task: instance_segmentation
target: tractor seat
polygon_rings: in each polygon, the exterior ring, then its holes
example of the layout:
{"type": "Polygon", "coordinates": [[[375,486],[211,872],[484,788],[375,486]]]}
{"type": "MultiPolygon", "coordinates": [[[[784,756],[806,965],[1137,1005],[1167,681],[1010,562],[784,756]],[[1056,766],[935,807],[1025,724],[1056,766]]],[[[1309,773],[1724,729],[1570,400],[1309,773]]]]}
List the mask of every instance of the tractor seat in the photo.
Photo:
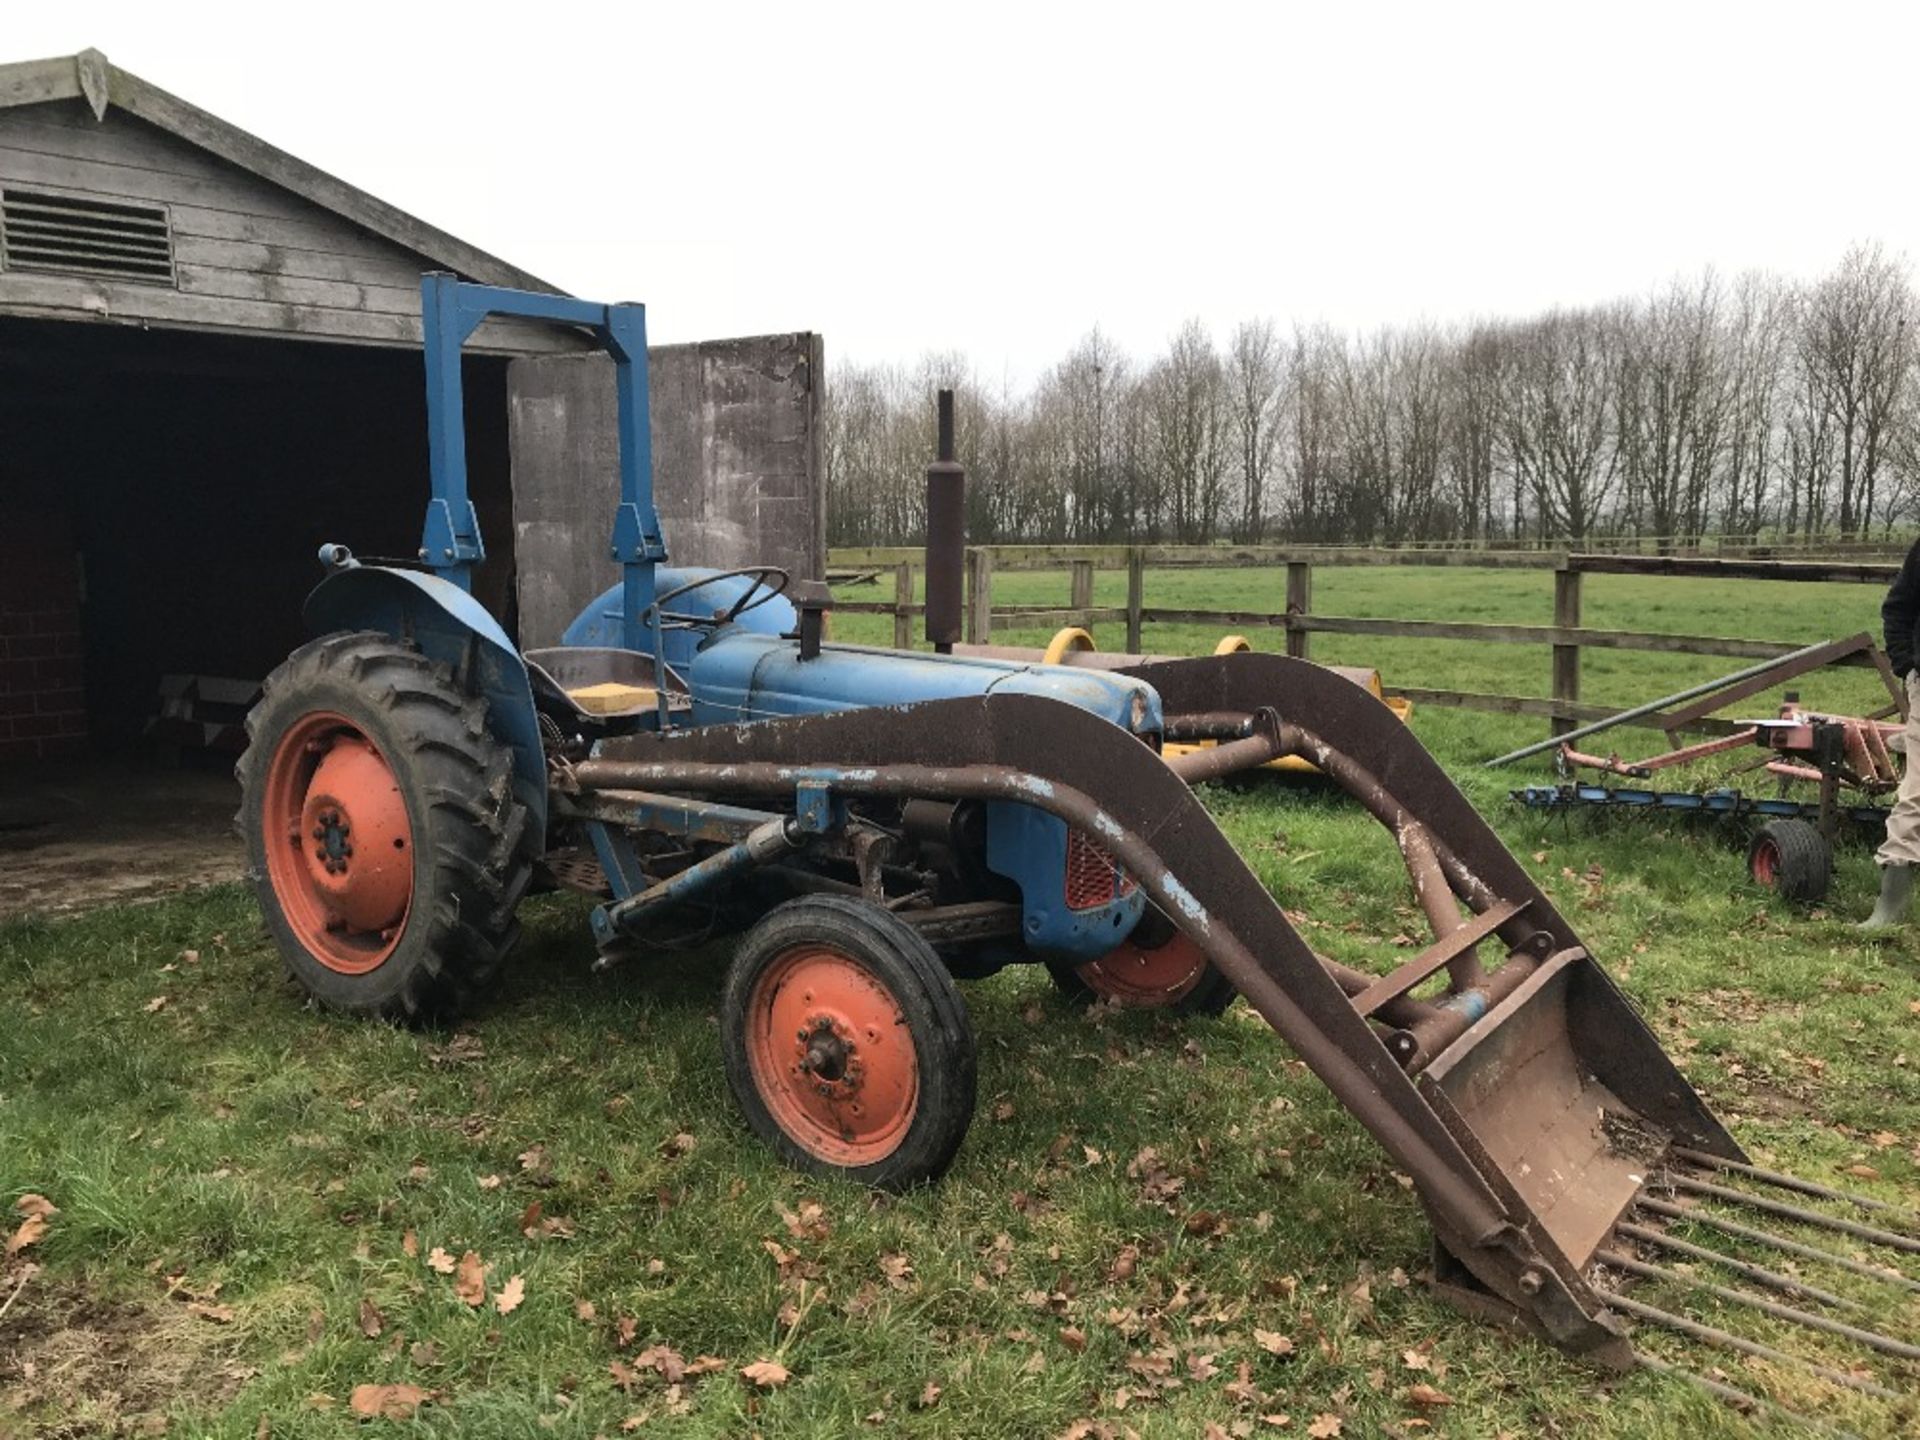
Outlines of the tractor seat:
{"type": "Polygon", "coordinates": [[[656,713],[662,672],[670,711],[690,710],[692,698],[684,681],[671,667],[658,667],[652,655],[620,648],[561,646],[522,651],[533,687],[539,695],[564,705],[583,719],[603,721],[656,713]]]}

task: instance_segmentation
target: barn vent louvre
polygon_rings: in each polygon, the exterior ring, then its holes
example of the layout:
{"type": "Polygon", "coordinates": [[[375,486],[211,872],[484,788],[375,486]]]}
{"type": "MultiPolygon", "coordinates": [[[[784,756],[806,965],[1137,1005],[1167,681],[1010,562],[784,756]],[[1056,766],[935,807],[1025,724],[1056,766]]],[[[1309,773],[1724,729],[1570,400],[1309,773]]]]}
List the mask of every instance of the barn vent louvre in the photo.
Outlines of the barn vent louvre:
{"type": "Polygon", "coordinates": [[[0,269],[169,285],[175,282],[169,215],[165,206],[10,188],[0,191],[0,269]]]}

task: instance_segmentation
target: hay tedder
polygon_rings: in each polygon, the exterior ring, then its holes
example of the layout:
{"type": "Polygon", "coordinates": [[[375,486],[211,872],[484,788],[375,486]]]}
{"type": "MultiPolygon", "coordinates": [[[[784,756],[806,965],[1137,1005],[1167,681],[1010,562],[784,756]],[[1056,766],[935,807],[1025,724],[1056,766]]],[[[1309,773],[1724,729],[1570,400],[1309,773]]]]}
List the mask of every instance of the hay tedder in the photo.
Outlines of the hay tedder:
{"type": "MultiPolygon", "coordinates": [[[[1821,1255],[1822,1247],[1724,1219],[1729,1206],[1919,1254],[1895,1219],[1833,1218],[1780,1196],[1852,1202],[1751,1165],[1563,918],[1387,705],[1349,679],[1307,662],[1253,652],[1093,668],[949,653],[959,637],[962,483],[943,405],[940,458],[930,469],[927,621],[936,654],[828,643],[825,590],[769,567],[721,572],[669,568],[652,497],[644,310],[491,289],[431,275],[423,286],[433,487],[418,568],[360,563],[334,545],[305,615],[317,636],[267,680],[240,769],[250,868],[269,927],[294,977],[324,1005],[398,1020],[449,1014],[494,976],[512,944],[519,900],[535,882],[589,892],[597,963],[741,930],[720,1005],[729,1082],[751,1126],[792,1164],[893,1188],[936,1177],[955,1159],[974,1109],[974,1044],[957,980],[1037,961],[1071,991],[1125,1005],[1215,1011],[1244,996],[1410,1176],[1435,1232],[1435,1283],[1455,1301],[1611,1366],[1660,1362],[1628,1341],[1631,1320],[1770,1355],[1780,1351],[1648,1303],[1660,1246],[1703,1255],[1710,1224],[1821,1255]],[[622,580],[587,608],[556,648],[522,651],[468,591],[482,542],[465,487],[459,350],[490,314],[581,326],[613,355],[619,406],[620,498],[610,546],[622,580]],[[1310,762],[1390,831],[1434,936],[1417,956],[1375,974],[1316,956],[1211,819],[1191,787],[1288,756],[1310,762]]],[[[1848,1321],[1751,1298],[1905,1364],[1920,1353],[1848,1321]]],[[[1746,1279],[1815,1306],[1825,1291],[1730,1255],[1746,1279]]],[[[1836,1362],[1822,1371],[1834,1383],[1887,1392],[1881,1380],[1836,1362]]],[[[1918,1290],[1882,1267],[1833,1252],[1833,1262],[1918,1290]]]]}

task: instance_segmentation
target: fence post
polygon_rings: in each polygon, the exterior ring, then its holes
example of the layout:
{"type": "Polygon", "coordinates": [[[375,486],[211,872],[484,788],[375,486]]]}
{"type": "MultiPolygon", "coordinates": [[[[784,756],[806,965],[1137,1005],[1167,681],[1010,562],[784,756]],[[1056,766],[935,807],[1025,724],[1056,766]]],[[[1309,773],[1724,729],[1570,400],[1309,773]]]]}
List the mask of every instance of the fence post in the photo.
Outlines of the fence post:
{"type": "Polygon", "coordinates": [[[1070,609],[1080,612],[1075,623],[1085,626],[1089,622],[1085,612],[1091,609],[1093,602],[1094,578],[1094,566],[1092,560],[1074,560],[1071,564],[1071,590],[1070,609]]]}
{"type": "Polygon", "coordinates": [[[1135,547],[1128,551],[1128,583],[1126,609],[1126,652],[1133,654],[1142,653],[1142,619],[1144,588],[1145,555],[1142,549],[1135,547]]]}
{"type": "MultiPolygon", "coordinates": [[[[1312,567],[1310,562],[1289,560],[1286,565],[1286,592],[1285,611],[1289,617],[1311,615],[1312,567]]],[[[1310,649],[1310,632],[1289,622],[1286,634],[1286,653],[1293,658],[1308,659],[1310,649]]]]}
{"type": "Polygon", "coordinates": [[[895,649],[908,649],[912,647],[912,605],[914,597],[914,567],[911,562],[900,562],[895,569],[895,603],[893,644],[895,649]]]}
{"type": "Polygon", "coordinates": [[[991,601],[992,551],[987,547],[968,548],[966,555],[968,587],[965,632],[967,644],[991,644],[991,601]]]}
{"type": "MultiPolygon", "coordinates": [[[[1581,624],[1581,602],[1582,572],[1568,560],[1554,571],[1554,625],[1560,628],[1579,628],[1581,624]]],[[[1567,702],[1569,706],[1579,700],[1580,684],[1580,646],[1576,643],[1553,645],[1551,697],[1557,702],[1567,702]]],[[[1577,720],[1570,708],[1552,715],[1550,733],[1555,736],[1566,734],[1576,726],[1577,720]]]]}

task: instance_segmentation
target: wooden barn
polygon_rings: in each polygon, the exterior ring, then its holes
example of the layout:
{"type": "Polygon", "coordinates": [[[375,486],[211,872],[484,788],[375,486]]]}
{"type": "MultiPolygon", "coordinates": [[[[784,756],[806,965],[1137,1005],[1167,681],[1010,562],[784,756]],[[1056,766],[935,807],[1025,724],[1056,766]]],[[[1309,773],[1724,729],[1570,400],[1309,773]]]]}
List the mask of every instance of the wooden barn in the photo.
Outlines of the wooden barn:
{"type": "MultiPolygon", "coordinates": [[[[483,282],[549,291],[554,287],[257,139],[88,52],[73,57],[0,66],[0,761],[133,746],[152,733],[163,695],[190,675],[242,686],[259,679],[300,639],[299,602],[320,574],[313,555],[321,540],[344,540],[365,556],[413,555],[428,486],[418,289],[421,272],[441,269],[483,282]]],[[[468,358],[468,455],[489,558],[475,588],[511,624],[527,594],[548,640],[556,617],[615,577],[598,539],[568,526],[610,523],[612,472],[595,462],[612,396],[575,333],[494,324],[477,335],[468,358]]],[[[804,333],[655,350],[655,409],[661,506],[676,559],[720,564],[765,558],[816,575],[824,564],[823,508],[817,499],[819,341],[804,333]]]]}

